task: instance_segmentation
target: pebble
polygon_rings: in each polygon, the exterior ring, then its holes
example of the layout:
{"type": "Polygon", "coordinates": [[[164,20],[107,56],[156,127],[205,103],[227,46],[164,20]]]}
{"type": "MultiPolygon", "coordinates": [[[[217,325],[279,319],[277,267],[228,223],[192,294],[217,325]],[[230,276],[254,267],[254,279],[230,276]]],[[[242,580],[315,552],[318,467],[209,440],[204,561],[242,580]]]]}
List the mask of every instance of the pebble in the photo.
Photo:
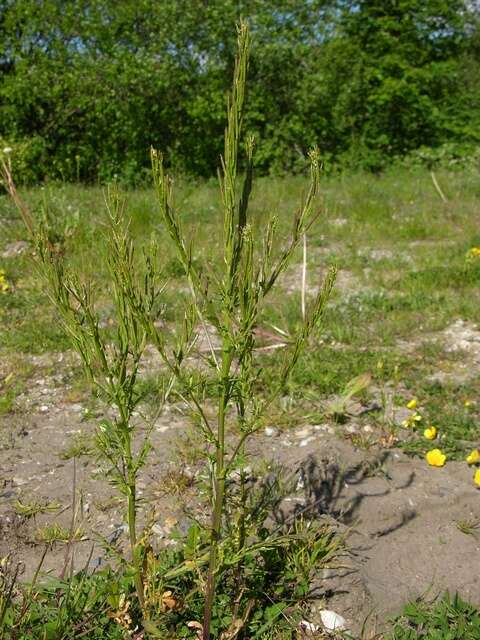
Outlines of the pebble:
{"type": "Polygon", "coordinates": [[[15,491],[9,490],[11,491],[6,491],[2,493],[0,493],[0,498],[9,498],[16,497],[16,495],[17,495],[15,491]]]}
{"type": "Polygon", "coordinates": [[[342,616],[331,610],[325,610],[320,611],[320,615],[322,623],[326,631],[338,631],[345,630],[346,626],[346,621],[342,616]]]}
{"type": "Polygon", "coordinates": [[[303,620],[299,623],[299,627],[304,631],[307,636],[313,636],[317,634],[321,629],[319,625],[312,623],[308,621],[303,620]]]}
{"type": "Polygon", "coordinates": [[[277,429],[267,426],[264,431],[265,435],[269,437],[272,437],[277,435],[278,433],[277,429]]]}
{"type": "Polygon", "coordinates": [[[310,436],[311,434],[311,428],[312,427],[308,426],[296,432],[296,437],[300,438],[304,438],[310,436]]]}
{"type": "Polygon", "coordinates": [[[29,246],[27,241],[18,240],[20,241],[15,241],[8,244],[7,245],[1,255],[2,258],[9,258],[14,257],[25,253],[28,249],[29,246]]]}
{"type": "Polygon", "coordinates": [[[331,425],[327,424],[318,424],[320,425],[315,425],[314,428],[317,432],[318,431],[330,434],[334,434],[335,432],[334,428],[331,425]]]}
{"type": "Polygon", "coordinates": [[[163,433],[167,431],[168,431],[169,427],[165,425],[155,428],[158,433],[163,433]]]}
{"type": "Polygon", "coordinates": [[[46,405],[42,405],[39,407],[39,411],[42,413],[47,413],[49,411],[49,407],[46,405]]]}
{"type": "Polygon", "coordinates": [[[303,477],[300,477],[296,485],[295,490],[297,492],[303,490],[305,486],[305,483],[303,477]]]}

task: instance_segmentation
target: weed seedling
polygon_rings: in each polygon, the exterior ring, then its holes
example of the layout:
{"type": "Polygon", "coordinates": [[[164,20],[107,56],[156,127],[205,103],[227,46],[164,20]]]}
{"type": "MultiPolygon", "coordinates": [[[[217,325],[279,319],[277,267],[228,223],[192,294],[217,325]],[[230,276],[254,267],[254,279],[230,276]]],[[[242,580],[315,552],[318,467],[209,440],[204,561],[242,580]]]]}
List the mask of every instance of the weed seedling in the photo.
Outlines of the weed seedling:
{"type": "Polygon", "coordinates": [[[61,507],[58,503],[54,502],[31,500],[33,501],[23,502],[18,498],[13,505],[15,511],[21,516],[26,519],[35,518],[38,514],[54,513],[58,511],[61,507]]]}
{"type": "Polygon", "coordinates": [[[477,539],[480,535],[480,518],[474,518],[466,520],[460,520],[456,521],[456,525],[459,530],[466,535],[471,535],[477,539]]]}

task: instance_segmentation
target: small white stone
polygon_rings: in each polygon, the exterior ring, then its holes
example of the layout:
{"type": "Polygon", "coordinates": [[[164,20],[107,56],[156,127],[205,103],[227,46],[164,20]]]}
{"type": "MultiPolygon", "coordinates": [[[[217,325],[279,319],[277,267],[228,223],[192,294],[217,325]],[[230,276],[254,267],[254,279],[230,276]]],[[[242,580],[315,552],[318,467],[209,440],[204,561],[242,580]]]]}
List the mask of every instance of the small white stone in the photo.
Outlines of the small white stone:
{"type": "Polygon", "coordinates": [[[295,491],[300,491],[304,489],[305,485],[303,477],[300,477],[298,480],[297,485],[296,483],[295,491]]]}
{"type": "Polygon", "coordinates": [[[169,427],[165,425],[164,426],[160,426],[156,428],[156,431],[159,433],[163,433],[167,431],[168,431],[169,427]]]}
{"type": "Polygon", "coordinates": [[[367,433],[372,433],[373,431],[373,430],[372,426],[368,425],[368,424],[363,427],[363,431],[367,433]]]}
{"type": "Polygon", "coordinates": [[[42,405],[39,407],[39,411],[42,413],[45,413],[49,411],[49,407],[46,405],[42,405]]]}
{"type": "Polygon", "coordinates": [[[335,612],[330,610],[321,610],[320,613],[321,620],[324,627],[327,631],[345,630],[346,622],[344,618],[335,612]]]}
{"type": "Polygon", "coordinates": [[[315,425],[314,428],[317,432],[318,431],[330,434],[334,434],[334,428],[327,424],[318,424],[320,425],[315,425]]]}
{"type": "Polygon", "coordinates": [[[309,426],[307,426],[302,429],[296,432],[296,437],[301,438],[305,438],[311,435],[311,427],[309,426]]]}
{"type": "Polygon", "coordinates": [[[308,445],[309,443],[315,439],[314,436],[310,436],[304,439],[299,443],[299,447],[304,447],[308,445]]]}
{"type": "Polygon", "coordinates": [[[316,634],[321,628],[319,625],[303,620],[299,623],[299,627],[305,632],[307,636],[316,634]]]}
{"type": "Polygon", "coordinates": [[[266,436],[271,437],[277,435],[278,431],[274,428],[269,426],[266,426],[264,431],[266,436]]]}

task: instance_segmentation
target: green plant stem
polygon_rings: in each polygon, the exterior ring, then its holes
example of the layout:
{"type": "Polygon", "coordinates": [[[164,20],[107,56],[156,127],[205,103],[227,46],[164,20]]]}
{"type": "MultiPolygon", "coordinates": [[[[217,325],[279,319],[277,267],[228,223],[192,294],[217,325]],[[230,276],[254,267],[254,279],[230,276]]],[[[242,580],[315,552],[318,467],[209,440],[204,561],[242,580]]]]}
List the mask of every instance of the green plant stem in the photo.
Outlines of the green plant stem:
{"type": "Polygon", "coordinates": [[[136,535],[136,487],[135,482],[129,482],[128,489],[128,522],[130,542],[133,563],[135,575],[134,576],[136,589],[140,605],[144,609],[144,592],[141,571],[136,551],[137,542],[136,535]]]}
{"type": "Polygon", "coordinates": [[[136,499],[136,474],[134,468],[131,441],[131,434],[129,430],[128,420],[123,414],[122,408],[119,407],[121,412],[123,425],[128,431],[125,443],[125,459],[127,471],[127,516],[131,551],[134,574],[135,587],[141,608],[144,610],[144,592],[141,566],[137,554],[136,515],[137,508],[136,499]]]}
{"type": "Polygon", "coordinates": [[[229,378],[232,361],[232,352],[228,340],[224,337],[222,355],[222,391],[218,415],[214,493],[214,501],[212,523],[210,538],[209,563],[205,595],[205,604],[203,626],[203,640],[209,640],[213,605],[215,593],[215,576],[217,565],[218,546],[220,541],[221,525],[225,491],[225,417],[230,394],[230,388],[229,378]]]}

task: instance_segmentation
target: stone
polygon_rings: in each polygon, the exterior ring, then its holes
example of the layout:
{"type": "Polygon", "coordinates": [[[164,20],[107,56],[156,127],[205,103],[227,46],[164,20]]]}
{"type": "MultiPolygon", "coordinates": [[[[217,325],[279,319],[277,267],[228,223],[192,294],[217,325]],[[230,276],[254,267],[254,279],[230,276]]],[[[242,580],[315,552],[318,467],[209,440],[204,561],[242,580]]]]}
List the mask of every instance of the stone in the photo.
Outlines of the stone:
{"type": "Polygon", "coordinates": [[[299,444],[299,447],[305,447],[316,438],[314,436],[310,436],[301,440],[299,444]]]}
{"type": "Polygon", "coordinates": [[[302,620],[298,625],[301,630],[307,637],[314,636],[321,630],[321,627],[318,625],[305,620],[302,620]]]}
{"type": "Polygon", "coordinates": [[[322,623],[326,631],[340,631],[345,630],[346,626],[346,622],[344,618],[340,615],[333,611],[325,609],[325,610],[320,611],[320,615],[322,623]]]}
{"type": "Polygon", "coordinates": [[[335,433],[335,430],[331,425],[327,424],[317,424],[319,425],[314,425],[314,430],[318,431],[332,435],[335,433]]]}
{"type": "Polygon", "coordinates": [[[19,240],[21,241],[10,242],[5,248],[1,255],[2,258],[10,258],[18,256],[26,252],[29,245],[27,241],[19,240]]]}
{"type": "Polygon", "coordinates": [[[267,437],[272,437],[277,435],[278,433],[278,432],[275,428],[268,426],[266,426],[264,432],[267,437]]]}
{"type": "Polygon", "coordinates": [[[75,413],[81,413],[83,409],[82,405],[78,403],[75,403],[71,405],[71,411],[75,413]]]}
{"type": "Polygon", "coordinates": [[[310,436],[312,430],[311,426],[307,426],[303,428],[297,431],[296,430],[295,436],[299,438],[306,438],[310,436]]]}

